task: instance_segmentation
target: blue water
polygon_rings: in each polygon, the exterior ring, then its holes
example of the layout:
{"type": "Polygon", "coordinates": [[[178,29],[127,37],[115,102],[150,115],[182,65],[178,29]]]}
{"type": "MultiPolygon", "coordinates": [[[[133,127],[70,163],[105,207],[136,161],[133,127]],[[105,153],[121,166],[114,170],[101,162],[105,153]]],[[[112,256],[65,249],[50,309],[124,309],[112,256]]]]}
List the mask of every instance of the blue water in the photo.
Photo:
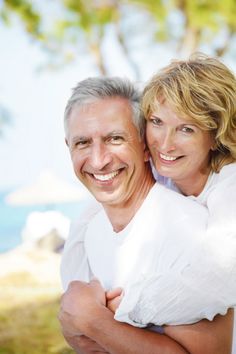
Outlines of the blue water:
{"type": "MultiPolygon", "coordinates": [[[[22,229],[25,225],[26,219],[29,213],[33,211],[43,211],[52,210],[52,206],[41,206],[19,207],[21,206],[14,207],[9,205],[4,202],[5,197],[9,192],[0,192],[0,253],[6,252],[14,248],[22,243],[21,234],[22,229]]],[[[53,205],[53,210],[61,211],[63,214],[71,219],[78,217],[82,210],[85,206],[85,202],[69,203],[53,205]]]]}

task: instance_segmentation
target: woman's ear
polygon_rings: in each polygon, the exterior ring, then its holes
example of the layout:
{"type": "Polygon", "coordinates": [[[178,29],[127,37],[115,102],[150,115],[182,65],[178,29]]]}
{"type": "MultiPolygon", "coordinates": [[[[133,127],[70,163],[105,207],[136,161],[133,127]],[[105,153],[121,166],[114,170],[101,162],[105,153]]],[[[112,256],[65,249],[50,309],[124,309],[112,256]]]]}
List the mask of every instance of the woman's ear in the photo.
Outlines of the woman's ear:
{"type": "Polygon", "coordinates": [[[213,151],[217,150],[217,144],[218,143],[214,142],[211,147],[210,150],[213,151]]]}

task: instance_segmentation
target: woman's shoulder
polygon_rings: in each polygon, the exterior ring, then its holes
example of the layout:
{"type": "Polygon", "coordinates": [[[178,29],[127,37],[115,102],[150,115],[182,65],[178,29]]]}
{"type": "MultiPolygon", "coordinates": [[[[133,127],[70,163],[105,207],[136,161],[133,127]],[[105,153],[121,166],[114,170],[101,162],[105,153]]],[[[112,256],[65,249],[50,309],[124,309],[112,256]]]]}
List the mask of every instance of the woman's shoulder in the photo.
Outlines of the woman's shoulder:
{"type": "Polygon", "coordinates": [[[208,182],[202,194],[203,195],[208,199],[208,201],[217,199],[219,201],[220,199],[223,204],[224,199],[228,204],[228,200],[236,195],[236,163],[232,163],[227,165],[226,165],[221,169],[219,173],[213,173],[208,182]]]}
{"type": "Polygon", "coordinates": [[[210,179],[209,187],[211,188],[211,187],[215,189],[216,188],[224,189],[225,188],[232,188],[236,190],[236,163],[232,163],[222,167],[222,169],[218,172],[220,173],[213,173],[211,178],[210,179]]]}
{"type": "Polygon", "coordinates": [[[228,164],[224,166],[223,166],[219,173],[219,180],[223,180],[227,178],[235,177],[236,175],[236,162],[228,164]]]}

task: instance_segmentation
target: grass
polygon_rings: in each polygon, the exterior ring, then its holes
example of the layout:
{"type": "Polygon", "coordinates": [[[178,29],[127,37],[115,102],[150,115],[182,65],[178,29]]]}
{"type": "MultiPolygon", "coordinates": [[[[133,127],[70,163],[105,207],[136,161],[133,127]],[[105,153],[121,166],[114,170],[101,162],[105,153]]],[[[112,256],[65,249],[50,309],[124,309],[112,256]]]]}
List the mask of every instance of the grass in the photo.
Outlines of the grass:
{"type": "Polygon", "coordinates": [[[0,279],[0,354],[68,354],[75,353],[67,345],[61,333],[59,323],[57,319],[57,314],[59,309],[60,293],[60,287],[55,284],[39,284],[31,274],[26,272],[14,273],[0,279]]]}

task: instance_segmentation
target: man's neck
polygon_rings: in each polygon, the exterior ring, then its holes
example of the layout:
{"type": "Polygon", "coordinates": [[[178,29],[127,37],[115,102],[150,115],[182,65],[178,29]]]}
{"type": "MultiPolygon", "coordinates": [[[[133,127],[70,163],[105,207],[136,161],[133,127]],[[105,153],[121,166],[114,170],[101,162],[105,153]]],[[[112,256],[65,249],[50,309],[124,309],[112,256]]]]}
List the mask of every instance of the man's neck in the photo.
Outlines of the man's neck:
{"type": "Polygon", "coordinates": [[[149,192],[155,183],[153,176],[150,169],[148,168],[143,178],[136,187],[129,199],[124,203],[117,205],[103,205],[105,211],[112,225],[115,232],[119,232],[125,228],[129,223],[132,219],[146,198],[149,192]]]}

